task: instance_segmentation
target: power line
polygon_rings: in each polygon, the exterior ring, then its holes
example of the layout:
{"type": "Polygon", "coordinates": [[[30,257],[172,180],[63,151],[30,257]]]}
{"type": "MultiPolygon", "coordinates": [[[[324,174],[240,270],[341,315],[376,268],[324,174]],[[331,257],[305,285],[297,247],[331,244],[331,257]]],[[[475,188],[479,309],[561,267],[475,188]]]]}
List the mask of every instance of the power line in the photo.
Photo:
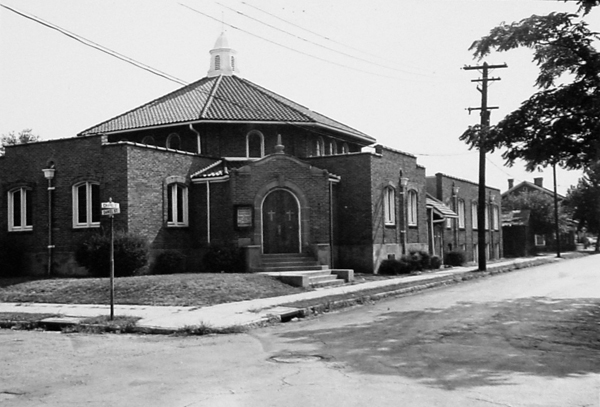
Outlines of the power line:
{"type": "Polygon", "coordinates": [[[250,19],[266,26],[275,30],[283,33],[300,40],[306,42],[347,57],[351,58],[377,66],[403,73],[420,76],[429,76],[429,75],[400,69],[377,63],[372,60],[364,59],[332,48],[315,42],[308,39],[304,37],[294,34],[282,29],[274,26],[263,21],[248,15],[242,12],[222,4],[217,1],[216,4],[220,5],[220,6],[230,10],[246,18],[250,19]]]}
{"type": "Polygon", "coordinates": [[[110,49],[69,31],[59,26],[43,20],[33,15],[22,12],[0,3],[0,6],[14,13],[58,32],[85,45],[135,66],[153,74],[182,85],[187,85],[187,82],[140,62],[126,56],[110,49]]]}
{"type": "Polygon", "coordinates": [[[208,18],[228,26],[236,30],[243,32],[252,36],[286,49],[324,62],[367,74],[398,80],[405,80],[405,79],[364,70],[343,64],[323,58],[298,50],[256,34],[220,20],[210,15],[179,2],[180,5],[208,18]]]}

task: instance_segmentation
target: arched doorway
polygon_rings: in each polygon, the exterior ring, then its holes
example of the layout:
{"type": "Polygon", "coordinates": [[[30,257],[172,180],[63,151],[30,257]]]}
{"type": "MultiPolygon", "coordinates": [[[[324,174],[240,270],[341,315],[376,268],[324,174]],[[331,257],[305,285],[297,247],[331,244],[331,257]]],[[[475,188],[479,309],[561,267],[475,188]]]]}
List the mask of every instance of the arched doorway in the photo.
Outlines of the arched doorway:
{"type": "Polygon", "coordinates": [[[276,189],[269,193],[265,198],[262,205],[263,250],[264,254],[289,253],[300,253],[300,208],[297,197],[289,191],[282,189],[276,189]]]}

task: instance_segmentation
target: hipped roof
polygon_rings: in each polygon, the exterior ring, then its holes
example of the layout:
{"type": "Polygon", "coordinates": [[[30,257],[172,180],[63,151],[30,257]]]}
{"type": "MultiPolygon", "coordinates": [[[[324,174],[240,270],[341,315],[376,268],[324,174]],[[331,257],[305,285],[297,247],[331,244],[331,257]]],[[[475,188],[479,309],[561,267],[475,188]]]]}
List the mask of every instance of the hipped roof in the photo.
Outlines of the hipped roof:
{"type": "Polygon", "coordinates": [[[103,133],[115,133],[147,128],[199,122],[263,122],[284,123],[302,126],[315,126],[335,131],[351,137],[365,145],[374,143],[375,139],[359,131],[311,110],[282,96],[270,91],[236,75],[206,77],[139,107],[83,131],[78,135],[82,136],[103,133]]]}

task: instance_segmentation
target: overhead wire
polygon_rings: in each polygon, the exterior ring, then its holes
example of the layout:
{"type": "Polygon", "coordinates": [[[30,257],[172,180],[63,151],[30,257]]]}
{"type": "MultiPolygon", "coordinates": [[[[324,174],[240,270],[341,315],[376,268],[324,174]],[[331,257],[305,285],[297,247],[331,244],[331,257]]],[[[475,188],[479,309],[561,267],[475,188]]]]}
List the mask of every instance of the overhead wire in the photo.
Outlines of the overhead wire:
{"type": "Polygon", "coordinates": [[[275,30],[300,40],[305,42],[350,58],[380,67],[399,72],[412,75],[423,76],[431,76],[428,74],[408,71],[381,64],[374,61],[355,56],[315,42],[301,36],[294,34],[246,14],[238,10],[232,8],[217,1],[215,3],[244,17],[252,20],[275,30]]]}
{"type": "Polygon", "coordinates": [[[19,11],[9,6],[0,3],[0,6],[12,12],[60,33],[82,44],[100,51],[111,56],[135,66],[153,74],[185,86],[187,82],[159,70],[151,67],[148,65],[126,56],[69,31],[59,26],[44,20],[31,14],[19,11]]]}
{"type": "MultiPolygon", "coordinates": [[[[178,3],[182,6],[189,9],[194,12],[239,31],[275,45],[314,59],[320,60],[320,61],[367,74],[396,80],[409,80],[393,76],[387,75],[361,69],[324,58],[299,50],[293,48],[264,37],[241,28],[229,23],[227,23],[212,16],[183,3],[178,3]]],[[[413,81],[416,79],[410,79],[413,81]]]]}

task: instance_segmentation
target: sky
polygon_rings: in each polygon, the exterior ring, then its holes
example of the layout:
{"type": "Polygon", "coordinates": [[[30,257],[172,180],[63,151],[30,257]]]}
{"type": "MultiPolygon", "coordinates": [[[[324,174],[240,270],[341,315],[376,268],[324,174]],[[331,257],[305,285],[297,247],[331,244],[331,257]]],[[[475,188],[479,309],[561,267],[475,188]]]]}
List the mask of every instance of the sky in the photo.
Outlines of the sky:
{"type": "MultiPolygon", "coordinates": [[[[481,61],[474,60],[468,46],[502,22],[510,23],[537,14],[563,11],[576,12],[576,3],[547,0],[243,0],[0,0],[1,4],[40,19],[95,44],[151,67],[144,70],[0,6],[0,135],[29,128],[43,139],[72,138],[79,132],[175,90],[207,75],[210,51],[223,29],[236,53],[242,77],[316,111],[374,137],[380,144],[418,156],[418,163],[426,167],[428,176],[440,172],[459,178],[478,182],[479,154],[458,139],[466,128],[480,122],[479,112],[466,110],[481,105],[481,96],[472,80],[480,77],[480,72],[461,69],[468,65],[507,63],[508,68],[491,71],[491,76],[502,79],[490,83],[488,105],[497,107],[490,116],[493,125],[537,91],[534,85],[537,72],[529,49],[492,54],[481,61]],[[176,80],[150,72],[155,69],[176,80]]],[[[506,191],[509,177],[517,183],[543,176],[544,186],[553,189],[551,168],[529,173],[521,162],[506,168],[500,152],[487,155],[487,185],[506,191]]],[[[570,185],[576,184],[581,172],[557,170],[558,193],[565,194],[570,185]]],[[[592,30],[600,31],[600,10],[594,10],[585,18],[592,30]]]]}

